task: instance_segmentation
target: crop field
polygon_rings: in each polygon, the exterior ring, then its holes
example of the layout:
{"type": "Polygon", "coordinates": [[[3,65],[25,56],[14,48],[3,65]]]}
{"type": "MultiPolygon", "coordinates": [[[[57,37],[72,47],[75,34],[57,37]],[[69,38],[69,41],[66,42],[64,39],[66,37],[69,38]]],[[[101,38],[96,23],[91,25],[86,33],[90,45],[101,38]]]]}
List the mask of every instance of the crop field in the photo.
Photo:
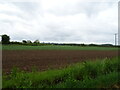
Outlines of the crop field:
{"type": "Polygon", "coordinates": [[[104,47],[90,46],[67,46],[63,45],[65,46],[60,45],[60,46],[55,45],[51,45],[39,46],[34,46],[20,45],[2,45],[2,50],[118,50],[118,48],[114,47],[104,47]]]}
{"type": "Polygon", "coordinates": [[[116,85],[117,85],[118,81],[117,80],[117,59],[119,59],[114,57],[118,57],[118,48],[112,47],[90,47],[70,46],[52,46],[54,45],[48,46],[34,46],[14,45],[8,45],[4,46],[3,44],[2,49],[2,60],[3,80],[3,87],[8,88],[68,88],[72,87],[73,88],[80,87],[84,88],[85,87],[90,87],[91,84],[92,86],[91,87],[105,87],[110,87],[116,85]],[[110,80],[114,80],[110,82],[112,83],[106,82],[103,86],[98,86],[107,79],[108,81],[110,80]],[[88,66],[84,65],[80,63],[88,63],[88,66]],[[99,64],[103,66],[99,67],[99,64]],[[90,69],[92,71],[86,71],[90,69]],[[96,82],[96,86],[94,86],[95,82],[96,82]],[[83,79],[82,82],[79,80],[83,79]],[[72,65],[74,66],[70,67],[68,67],[72,65]],[[19,80],[21,82],[16,82],[19,80]],[[82,85],[78,85],[76,84],[81,84],[82,85]],[[96,75],[94,78],[94,74],[96,75]],[[25,80],[25,82],[22,81],[25,80]],[[104,62],[105,59],[105,64],[104,62]],[[79,63],[81,64],[76,64],[79,63]],[[90,62],[90,67],[89,65],[90,62]],[[66,70],[68,71],[63,71],[66,70]],[[95,74],[98,73],[100,74],[95,74]],[[68,75],[69,77],[66,76],[68,75]],[[84,78],[79,78],[82,77],[84,78]],[[90,83],[85,83],[88,82],[90,83]],[[86,85],[88,86],[83,86],[86,85]]]}
{"type": "Polygon", "coordinates": [[[117,52],[115,51],[97,51],[93,50],[89,51],[63,51],[65,50],[59,51],[52,50],[48,51],[47,50],[41,51],[32,50],[30,51],[19,51],[13,50],[15,51],[10,50],[12,51],[3,51],[3,71],[10,71],[13,66],[17,66],[21,68],[26,70],[30,70],[32,66],[36,66],[37,67],[41,70],[43,70],[49,68],[55,68],[65,66],[65,65],[74,63],[82,61],[89,59],[105,58],[109,58],[117,56],[117,52]]]}
{"type": "Polygon", "coordinates": [[[36,67],[41,71],[48,69],[55,68],[65,67],[67,65],[91,59],[104,58],[111,58],[119,55],[118,54],[117,48],[105,47],[87,47],[69,46],[27,46],[15,45],[11,45],[9,46],[5,46],[1,47],[3,48],[2,54],[3,54],[2,60],[3,64],[3,72],[10,72],[11,69],[15,66],[20,68],[24,70],[31,71],[31,68],[35,66],[36,67]]]}

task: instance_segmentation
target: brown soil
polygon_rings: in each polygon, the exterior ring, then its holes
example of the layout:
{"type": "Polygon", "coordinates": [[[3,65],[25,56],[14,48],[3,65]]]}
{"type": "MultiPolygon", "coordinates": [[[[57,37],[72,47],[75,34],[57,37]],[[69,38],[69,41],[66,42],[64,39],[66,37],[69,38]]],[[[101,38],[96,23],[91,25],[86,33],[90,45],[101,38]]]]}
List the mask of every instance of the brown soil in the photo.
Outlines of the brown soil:
{"type": "Polygon", "coordinates": [[[14,65],[15,66],[16,66],[22,69],[23,70],[31,71],[31,67],[36,66],[40,71],[45,70],[51,68],[57,68],[64,67],[69,64],[73,64],[74,63],[83,61],[92,59],[101,58],[107,58],[105,57],[109,58],[113,57],[118,56],[118,55],[117,51],[82,51],[78,50],[74,51],[67,50],[62,51],[61,49],[61,51],[55,50],[35,50],[37,51],[33,50],[27,51],[28,50],[18,51],[19,50],[15,51],[4,50],[2,54],[3,55],[2,58],[2,62],[3,68],[2,66],[3,72],[10,72],[10,71],[14,65]]]}

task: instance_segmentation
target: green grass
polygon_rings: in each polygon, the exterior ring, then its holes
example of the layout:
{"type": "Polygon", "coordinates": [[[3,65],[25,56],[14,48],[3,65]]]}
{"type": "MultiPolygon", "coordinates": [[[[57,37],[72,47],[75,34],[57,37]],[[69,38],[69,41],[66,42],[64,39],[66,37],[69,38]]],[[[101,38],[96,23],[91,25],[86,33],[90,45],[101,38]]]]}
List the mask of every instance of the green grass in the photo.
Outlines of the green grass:
{"type": "Polygon", "coordinates": [[[71,65],[65,68],[61,69],[48,70],[43,72],[39,72],[34,70],[33,72],[27,72],[21,71],[17,68],[15,68],[13,69],[11,74],[9,75],[3,75],[3,88],[107,88],[119,83],[120,85],[120,80],[118,80],[118,67],[120,64],[119,62],[118,64],[118,57],[110,59],[109,58],[101,59],[103,60],[88,61],[82,63],[78,63],[73,65],[71,65]]]}
{"type": "Polygon", "coordinates": [[[88,46],[83,46],[85,47],[79,46],[59,46],[53,45],[39,46],[34,46],[20,45],[3,45],[2,48],[2,50],[118,50],[118,48],[114,47],[102,47],[88,46]]]}

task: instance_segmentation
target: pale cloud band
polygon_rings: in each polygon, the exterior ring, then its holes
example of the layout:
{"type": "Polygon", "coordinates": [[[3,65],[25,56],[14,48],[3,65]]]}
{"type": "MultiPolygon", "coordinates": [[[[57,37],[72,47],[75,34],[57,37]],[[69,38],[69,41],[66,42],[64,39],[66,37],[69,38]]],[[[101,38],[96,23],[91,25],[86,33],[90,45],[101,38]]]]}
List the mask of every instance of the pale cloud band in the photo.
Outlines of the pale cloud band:
{"type": "Polygon", "coordinates": [[[3,34],[7,33],[6,34],[10,35],[12,40],[18,40],[20,41],[24,39],[34,40],[39,39],[40,41],[53,42],[65,42],[86,43],[109,43],[114,44],[114,33],[118,32],[118,2],[117,0],[113,2],[113,0],[102,0],[98,2],[96,2],[96,0],[49,0],[34,0],[36,1],[30,0],[31,1],[26,0],[18,2],[13,0],[8,2],[7,3],[7,0],[5,2],[1,2],[0,5],[0,33],[3,34]]]}
{"type": "MultiPolygon", "coordinates": [[[[118,2],[120,0],[75,0],[74,1],[81,2],[118,2]]],[[[41,0],[3,0],[0,2],[38,2],[43,1],[41,0]]],[[[52,1],[51,2],[55,1],[59,1],[57,0],[44,0],[46,2],[50,1],[48,2],[52,1]]],[[[63,2],[63,1],[67,2],[65,1],[72,1],[74,0],[72,0],[59,0],[63,2]]]]}

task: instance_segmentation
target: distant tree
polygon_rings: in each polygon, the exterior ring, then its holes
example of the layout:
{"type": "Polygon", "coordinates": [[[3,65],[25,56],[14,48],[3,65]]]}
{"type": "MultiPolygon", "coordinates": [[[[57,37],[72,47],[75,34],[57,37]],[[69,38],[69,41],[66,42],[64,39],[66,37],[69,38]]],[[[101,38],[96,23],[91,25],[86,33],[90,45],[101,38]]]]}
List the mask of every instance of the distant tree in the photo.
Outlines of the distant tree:
{"type": "Polygon", "coordinates": [[[2,44],[10,44],[10,37],[8,35],[4,34],[3,36],[2,34],[2,44]]]}
{"type": "Polygon", "coordinates": [[[79,45],[81,46],[86,46],[84,43],[82,44],[79,45]]]}
{"type": "Polygon", "coordinates": [[[26,40],[22,40],[23,43],[27,43],[27,41],[26,40]]]}
{"type": "Polygon", "coordinates": [[[28,44],[33,43],[29,40],[27,40],[27,42],[28,44]]]}
{"type": "Polygon", "coordinates": [[[99,46],[96,44],[89,44],[89,46],[99,46]]]}
{"type": "Polygon", "coordinates": [[[33,42],[39,44],[41,42],[38,40],[36,40],[33,42]]]}
{"type": "Polygon", "coordinates": [[[21,43],[16,41],[12,41],[12,42],[9,43],[11,44],[21,44],[21,43]]]}
{"type": "Polygon", "coordinates": [[[40,45],[40,44],[39,40],[35,40],[33,43],[33,45],[40,45]]]}
{"type": "Polygon", "coordinates": [[[114,45],[111,44],[103,44],[100,46],[106,46],[109,47],[114,45]]]}

